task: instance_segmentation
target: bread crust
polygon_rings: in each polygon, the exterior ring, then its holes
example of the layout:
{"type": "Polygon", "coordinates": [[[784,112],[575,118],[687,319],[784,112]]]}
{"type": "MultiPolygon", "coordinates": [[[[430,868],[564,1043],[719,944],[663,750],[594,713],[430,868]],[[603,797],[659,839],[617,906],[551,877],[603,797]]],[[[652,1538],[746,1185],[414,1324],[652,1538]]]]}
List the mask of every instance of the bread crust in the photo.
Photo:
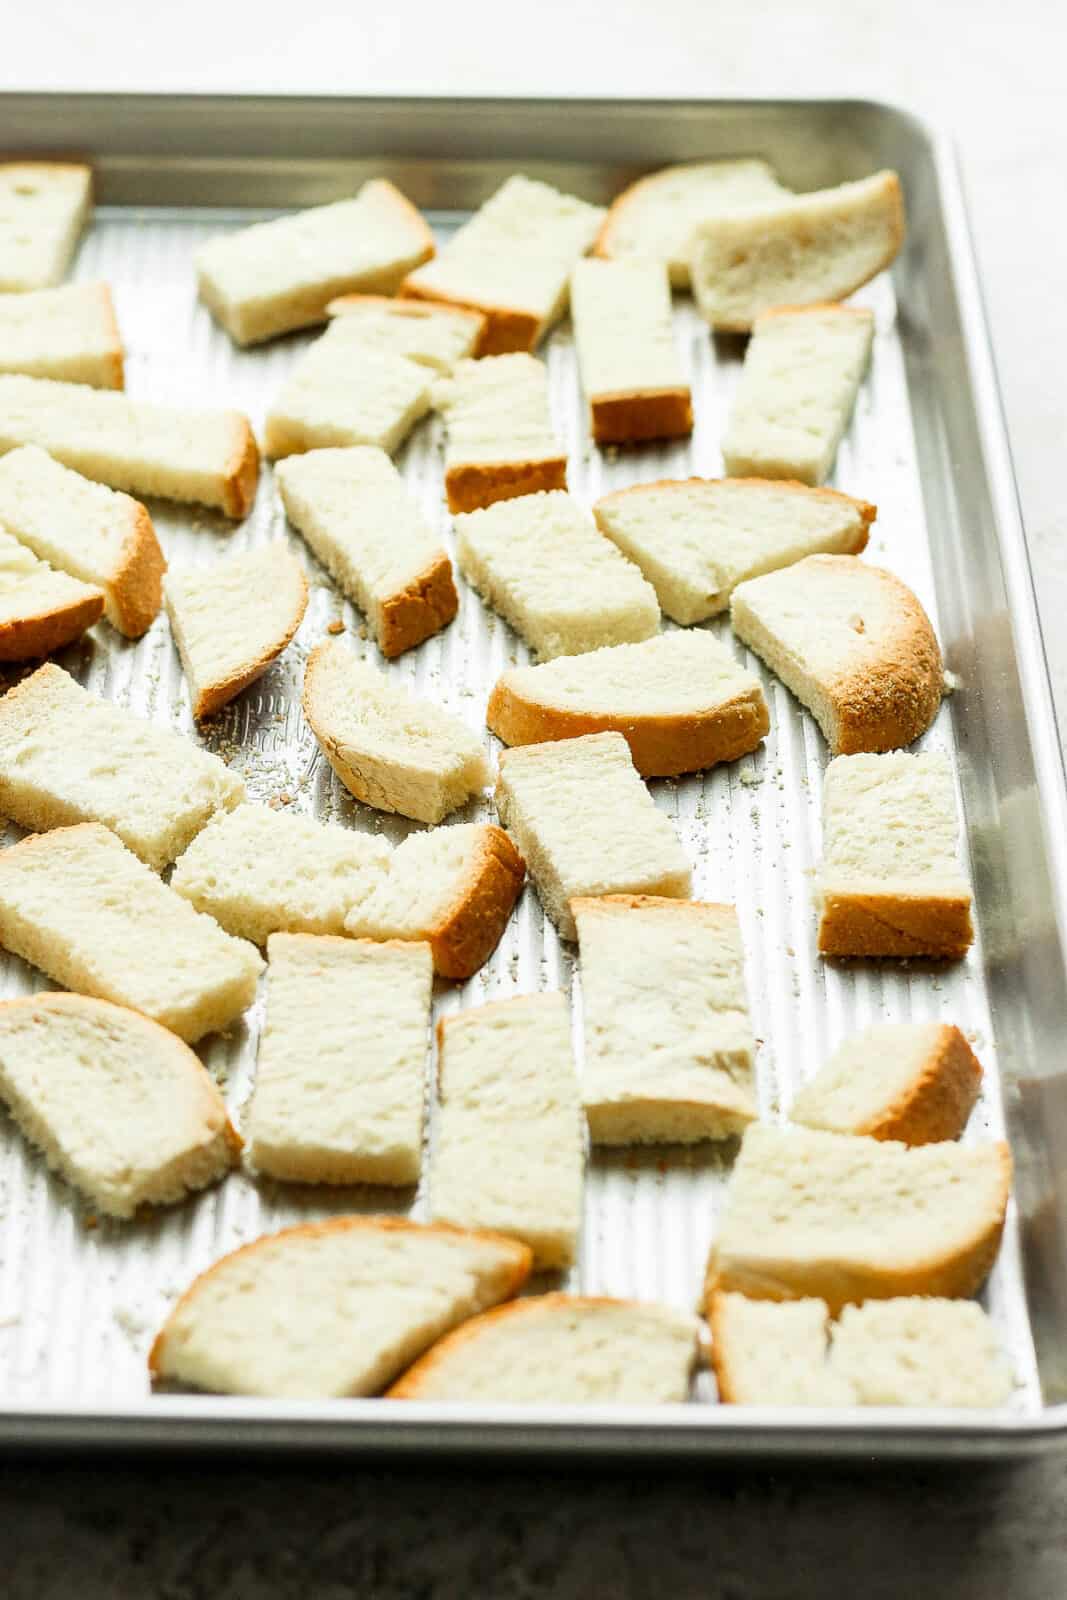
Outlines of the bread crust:
{"type": "Polygon", "coordinates": [[[444,478],[449,509],[454,515],[488,507],[495,502],[551,490],[567,490],[567,458],[563,454],[534,461],[461,463],[448,468],[444,478]]]}
{"type": "Polygon", "coordinates": [[[724,1303],[725,1295],[722,1291],[712,1290],[706,1295],[705,1314],[711,1334],[710,1365],[715,1377],[720,1403],[729,1404],[739,1403],[737,1392],[733,1385],[731,1370],[725,1354],[725,1341],[723,1329],[724,1303]]]}
{"type": "Polygon", "coordinates": [[[506,833],[496,825],[487,824],[479,857],[463,888],[427,935],[431,947],[435,971],[443,976],[459,980],[469,978],[482,967],[499,942],[524,883],[526,870],[523,858],[506,833]]]}
{"type": "Polygon", "coordinates": [[[388,658],[396,657],[439,631],[454,619],[458,610],[458,598],[450,558],[443,550],[435,561],[404,587],[382,603],[379,644],[383,655],[388,658]]]}
{"type": "Polygon", "coordinates": [[[398,298],[434,302],[481,314],[486,321],[474,351],[475,357],[533,351],[546,329],[535,313],[515,308],[502,307],[450,295],[419,284],[409,277],[401,283],[398,298]]]}
{"type": "Polygon", "coordinates": [[[598,444],[628,443],[664,438],[687,437],[693,430],[693,414],[691,392],[686,385],[671,388],[653,389],[621,393],[591,395],[589,402],[593,437],[598,444]]]}
{"type": "Polygon", "coordinates": [[[882,1140],[898,1141],[913,1146],[957,1139],[963,1131],[980,1091],[983,1070],[960,1028],[944,1023],[939,1029],[935,1044],[913,1081],[878,1115],[855,1129],[856,1133],[882,1140]]]}
{"type": "Polygon", "coordinates": [[[259,472],[259,450],[248,419],[239,413],[233,413],[233,441],[231,454],[224,469],[220,491],[222,507],[226,514],[235,519],[242,519],[247,516],[255,501],[259,472]]]}
{"type": "MultiPolygon", "coordinates": [[[[294,558],[292,565],[294,588],[289,616],[284,627],[273,640],[235,672],[202,687],[193,704],[192,711],[195,720],[201,721],[215,714],[252,683],[259,678],[287,647],[300,625],[306,610],[308,594],[306,577],[294,558]]],[[[179,649],[184,661],[184,652],[179,639],[179,649]]]]}
{"type": "Polygon", "coordinates": [[[135,638],[142,636],[158,614],[162,604],[162,581],[167,565],[147,509],[140,502],[131,501],[130,528],[118,563],[111,577],[115,615],[114,623],[125,636],[135,638]]]}
{"type": "Polygon", "coordinates": [[[102,590],[83,584],[84,594],[63,604],[0,622],[0,661],[18,661],[45,656],[78,638],[100,618],[104,608],[104,596],[102,590]]]}
{"type": "Polygon", "coordinates": [[[970,894],[935,894],[845,891],[822,889],[817,946],[821,955],[844,957],[924,957],[947,960],[963,959],[974,940],[970,894]]]}
{"type": "Polygon", "coordinates": [[[103,357],[105,380],[99,386],[119,390],[124,390],[124,349],[114,307],[113,298],[108,284],[102,283],[96,286],[101,320],[107,329],[109,337],[107,354],[103,357]]]}

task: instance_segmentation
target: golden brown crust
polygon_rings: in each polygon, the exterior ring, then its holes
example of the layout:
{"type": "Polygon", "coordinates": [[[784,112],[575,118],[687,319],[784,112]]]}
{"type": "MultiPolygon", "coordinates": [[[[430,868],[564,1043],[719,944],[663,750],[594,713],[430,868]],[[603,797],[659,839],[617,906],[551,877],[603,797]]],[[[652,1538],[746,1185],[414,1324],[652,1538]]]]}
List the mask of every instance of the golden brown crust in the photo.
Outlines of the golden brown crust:
{"type": "Polygon", "coordinates": [[[110,288],[106,283],[100,283],[96,288],[99,301],[100,316],[109,333],[109,348],[106,358],[107,382],[100,386],[118,390],[124,389],[124,350],[117,320],[110,288]]]}
{"type": "Polygon", "coordinates": [[[738,1403],[737,1394],[733,1387],[730,1367],[725,1354],[725,1339],[723,1321],[725,1313],[723,1292],[711,1291],[706,1298],[705,1314],[711,1334],[710,1364],[716,1380],[720,1403],[738,1403]]]}
{"type": "Polygon", "coordinates": [[[434,968],[440,975],[459,980],[468,978],[478,971],[498,944],[525,880],[525,862],[505,832],[497,826],[488,824],[485,829],[483,848],[476,866],[461,892],[428,936],[433,956],[434,968]]]}
{"type": "Polygon", "coordinates": [[[789,479],[763,479],[755,477],[713,478],[690,477],[678,480],[656,480],[630,485],[601,497],[593,506],[594,515],[599,507],[609,505],[626,496],[656,490],[681,489],[719,483],[759,486],[798,492],[805,496],[817,496],[836,502],[850,505],[862,521],[862,529],[849,553],[857,554],[867,547],[869,526],[877,519],[877,506],[834,489],[811,486],[789,479]]]}
{"type": "Polygon", "coordinates": [[[0,661],[19,661],[45,656],[78,638],[100,618],[104,607],[104,594],[99,588],[83,585],[84,593],[78,597],[46,610],[0,622],[0,661]]]}
{"type": "MultiPolygon", "coordinates": [[[[820,301],[806,304],[790,304],[776,306],[759,313],[750,326],[754,327],[761,320],[785,316],[818,315],[829,311],[856,317],[860,319],[873,322],[874,314],[870,308],[844,304],[838,301],[820,301]]],[[[747,331],[750,324],[747,323],[731,331],[747,331]]]]}
{"type": "Polygon", "coordinates": [[[138,501],[131,501],[132,511],[130,529],[118,564],[111,578],[114,604],[117,612],[116,625],[125,636],[134,638],[142,636],[158,614],[162,604],[162,581],[167,565],[147,509],[138,501]]]}
{"type": "Polygon", "coordinates": [[[928,894],[889,892],[839,891],[823,888],[817,947],[822,955],[845,957],[923,957],[948,960],[963,959],[974,940],[970,894],[928,894]]]}
{"type": "Polygon", "coordinates": [[[474,355],[479,357],[517,352],[530,352],[536,347],[545,329],[540,319],[532,312],[486,304],[473,300],[452,296],[416,282],[410,276],[401,283],[397,296],[402,299],[414,299],[444,304],[479,313],[486,319],[474,355]]]}
{"type": "Polygon", "coordinates": [[[294,561],[292,565],[296,586],[289,618],[283,630],[253,660],[246,663],[239,671],[203,687],[192,707],[194,719],[198,721],[211,717],[263,674],[287,647],[300,625],[306,610],[308,594],[306,579],[303,572],[294,561]]]}
{"type": "Polygon", "coordinates": [[[259,450],[248,419],[239,413],[233,413],[234,440],[232,453],[224,471],[222,490],[222,507],[226,514],[236,519],[245,518],[254,504],[259,474],[259,450]]]}
{"type": "Polygon", "coordinates": [[[399,592],[391,596],[382,604],[379,643],[383,656],[392,658],[417,645],[440,630],[453,620],[458,610],[458,596],[454,582],[452,566],[447,554],[442,551],[438,558],[399,592]]]}
{"type": "Polygon", "coordinates": [[[877,1116],[855,1129],[856,1133],[882,1140],[898,1141],[914,1146],[957,1139],[961,1135],[980,1092],[982,1068],[959,1028],[945,1023],[939,1029],[936,1043],[917,1077],[877,1116]]]}
{"type": "MultiPolygon", "coordinates": [[[[931,724],[939,711],[944,688],[944,666],[938,641],[926,612],[916,596],[901,580],[883,568],[864,568],[864,575],[878,573],[883,585],[894,591],[895,619],[893,629],[881,638],[878,659],[861,671],[847,669],[828,685],[834,720],[828,739],[833,755],[891,751],[913,743],[931,724]]],[[[854,561],[852,556],[816,556],[808,559],[821,563],[854,561]]]]}
{"type": "Polygon", "coordinates": [[[557,457],[544,458],[537,461],[457,464],[446,470],[445,485],[449,510],[455,514],[481,509],[499,501],[545,491],[567,488],[567,457],[561,454],[557,457]]]}
{"type": "Polygon", "coordinates": [[[619,444],[666,438],[685,437],[692,433],[693,419],[691,393],[688,387],[679,387],[592,396],[590,400],[591,427],[594,439],[599,444],[619,444]]]}

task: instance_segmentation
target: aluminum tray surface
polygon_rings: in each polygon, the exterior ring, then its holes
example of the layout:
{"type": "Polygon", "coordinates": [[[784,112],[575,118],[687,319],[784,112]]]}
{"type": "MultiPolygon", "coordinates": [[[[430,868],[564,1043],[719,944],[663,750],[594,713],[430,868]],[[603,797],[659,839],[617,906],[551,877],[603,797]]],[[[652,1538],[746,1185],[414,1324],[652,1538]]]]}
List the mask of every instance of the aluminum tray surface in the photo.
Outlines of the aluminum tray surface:
{"type": "MultiPolygon", "coordinates": [[[[812,720],[753,656],[732,645],[765,685],[773,726],[755,754],[702,776],[651,784],[656,803],[675,822],[694,868],[694,896],[736,904],[743,934],[762,1117],[781,1120],[793,1094],[843,1038],[877,1020],[945,1020],[963,1028],[986,1069],[986,1088],[965,1137],[971,1143],[1005,1135],[995,972],[1004,930],[983,860],[985,829],[967,745],[968,652],[955,581],[946,583],[944,545],[950,534],[923,458],[925,419],[916,416],[912,315],[887,274],[855,298],[875,311],[873,362],[831,482],[879,506],[866,558],[898,573],[926,604],[962,682],[919,747],[949,751],[963,775],[980,937],[968,959],[957,965],[824,963],[816,954],[811,881],[821,850],[820,797],[828,751],[812,720]]],[[[581,1442],[576,1413],[440,1412],[366,1402],[297,1407],[149,1393],[147,1346],[180,1291],[211,1261],[260,1235],[299,1221],[352,1211],[426,1215],[425,1182],[398,1207],[387,1190],[295,1188],[239,1174],[185,1204],[125,1224],[93,1219],[4,1120],[0,1125],[0,1400],[6,1437],[112,1437],[178,1439],[197,1425],[248,1443],[257,1435],[328,1442],[507,1444],[581,1442]]],[[[170,564],[206,566],[227,552],[285,538],[305,566],[311,592],[306,616],[295,641],[265,677],[198,732],[165,616],[137,643],[126,642],[103,623],[59,659],[91,691],[208,746],[244,777],[251,800],[398,840],[416,826],[358,805],[334,777],[299,709],[306,655],[337,621],[356,653],[382,664],[368,630],[287,524],[267,467],[253,514],[240,526],[199,510],[154,503],[151,510],[170,564]]],[[[196,299],[192,253],[206,238],[277,213],[277,207],[100,205],[72,275],[111,282],[127,352],[127,392],[163,402],[236,406],[261,430],[268,405],[316,331],[239,352],[196,299]]],[[[700,1375],[690,1405],[644,1414],[589,1414],[585,1440],[708,1447],[833,1448],[993,1449],[1049,1423],[1031,1335],[1018,1210],[1013,1200],[1002,1250],[983,1298],[1019,1376],[1013,1403],[998,1416],[762,1413],[715,1407],[713,1379],[700,1375]]],[[[563,1287],[694,1307],[734,1152],[707,1145],[590,1154],[580,1262],[563,1287]]],[[[740,343],[713,339],[686,298],[676,300],[675,331],[694,393],[696,424],[692,441],[629,451],[598,451],[589,440],[569,326],[555,329],[545,346],[554,419],[568,446],[570,489],[584,505],[613,488],[658,478],[722,474],[719,446],[740,369],[740,343]]],[[[446,631],[387,667],[392,680],[451,709],[482,735],[488,690],[504,667],[529,660],[526,648],[462,581],[459,617],[446,631]]],[[[466,985],[436,984],[434,1015],[541,988],[570,991],[580,1061],[582,995],[572,948],[561,944],[528,885],[496,954],[466,985]]],[[[237,1124],[251,1092],[264,1003],[260,1000],[231,1033],[205,1041],[201,1057],[222,1086],[237,1124]]],[[[411,491],[455,558],[442,487],[442,427],[433,417],[419,426],[397,459],[411,491]]],[[[0,992],[7,998],[48,985],[17,959],[0,955],[0,992]]],[[[603,175],[575,168],[573,183],[590,198],[605,198],[603,175]]],[[[459,207],[428,212],[440,240],[463,219],[459,207]]],[[[449,820],[493,818],[487,798],[449,820]]],[[[447,180],[434,178],[432,199],[447,198],[447,180]]],[[[708,625],[729,644],[727,622],[708,625]]],[[[720,129],[715,153],[731,153],[720,129]]],[[[435,1139],[432,1094],[427,1139],[435,1139]]]]}

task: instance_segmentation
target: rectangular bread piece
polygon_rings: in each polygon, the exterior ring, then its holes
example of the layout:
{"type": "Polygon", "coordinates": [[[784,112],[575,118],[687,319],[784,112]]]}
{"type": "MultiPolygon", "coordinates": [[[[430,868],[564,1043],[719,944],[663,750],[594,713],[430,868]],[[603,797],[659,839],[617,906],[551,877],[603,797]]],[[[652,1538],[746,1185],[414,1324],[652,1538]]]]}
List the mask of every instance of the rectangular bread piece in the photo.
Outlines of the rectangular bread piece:
{"type": "Polygon", "coordinates": [[[258,1053],[256,1083],[247,1123],[251,1159],[261,1174],[302,1183],[416,1184],[421,1166],[423,1110],[433,967],[428,945],[421,943],[380,942],[277,932],[270,937],[266,1017],[258,1053]]]}
{"type": "Polygon", "coordinates": [[[693,426],[692,396],[674,340],[669,276],[665,265],[654,261],[585,259],[572,272],[570,291],[572,324],[583,390],[589,407],[591,432],[597,443],[604,444],[689,436],[693,426]]]}
{"type": "Polygon", "coordinates": [[[491,1229],[526,1243],[533,1252],[535,1270],[568,1267],[575,1260],[581,1223],[584,1156],[580,1124],[579,1090],[571,1050],[569,1013],[564,995],[555,992],[529,995],[468,1010],[440,1020],[438,1086],[440,1107],[430,1174],[430,1209],[433,1220],[463,1227],[491,1229]]]}
{"type": "Polygon", "coordinates": [[[517,844],[546,911],[564,939],[577,938],[570,902],[576,898],[620,894],[646,894],[685,899],[691,892],[691,870],[671,822],[657,807],[635,769],[622,734],[611,732],[503,751],[495,797],[499,816],[517,844]]]}
{"type": "Polygon", "coordinates": [[[201,915],[168,887],[105,827],[90,823],[30,836],[0,853],[0,944],[72,990],[138,1010],[191,1044],[207,1033],[227,1026],[251,1004],[263,964],[254,947],[223,932],[211,918],[201,915]]]}
{"type": "Polygon", "coordinates": [[[447,625],[457,613],[458,598],[450,559],[385,452],[372,446],[314,451],[288,458],[276,469],[276,478],[288,519],[347,596],[366,614],[383,655],[390,659],[417,645],[447,625]]]}
{"type": "Polygon", "coordinates": [[[316,207],[218,236],[201,247],[195,256],[200,296],[237,344],[247,345],[326,320],[328,303],[336,296],[355,291],[392,295],[408,272],[434,254],[433,234],[405,196],[388,181],[378,179],[367,182],[355,197],[316,207]]]}
{"type": "Polygon", "coordinates": [[[439,382],[433,390],[434,404],[446,423],[445,485],[449,508],[453,513],[467,512],[504,500],[540,491],[566,488],[567,456],[552,424],[545,364],[528,354],[517,353],[460,362],[451,380],[439,382]]]}
{"type": "Polygon", "coordinates": [[[36,291],[62,282],[92,208],[92,177],[90,168],[81,164],[40,161],[17,161],[0,164],[0,293],[36,291]]]}
{"type": "Polygon", "coordinates": [[[104,602],[102,591],[54,570],[0,527],[0,661],[19,661],[44,656],[80,637],[102,615],[104,602]]]}
{"type": "Polygon", "coordinates": [[[110,290],[106,283],[80,283],[18,295],[0,295],[0,373],[17,373],[78,383],[105,389],[124,388],[123,350],[110,290]]]}
{"type": "Polygon", "coordinates": [[[741,1132],[757,1115],[754,1087],[754,1043],[745,990],[743,952],[736,913],[731,906],[639,895],[573,899],[570,908],[579,934],[585,1048],[582,1094],[592,1143],[609,1145],[726,1138],[741,1132]]]}
{"type": "Polygon", "coordinates": [[[350,294],[332,300],[326,309],[330,318],[343,317],[357,329],[360,340],[366,348],[404,357],[429,367],[440,375],[449,375],[460,361],[473,355],[484,331],[486,320],[480,312],[458,306],[365,294],[350,294]]]}

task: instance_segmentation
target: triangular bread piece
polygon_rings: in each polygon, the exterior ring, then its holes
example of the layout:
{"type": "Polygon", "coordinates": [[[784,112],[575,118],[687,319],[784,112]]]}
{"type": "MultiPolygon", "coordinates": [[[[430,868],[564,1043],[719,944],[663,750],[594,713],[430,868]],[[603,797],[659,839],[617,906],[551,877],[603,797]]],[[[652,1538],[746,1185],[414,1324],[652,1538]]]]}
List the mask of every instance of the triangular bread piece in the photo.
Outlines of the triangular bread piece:
{"type": "Polygon", "coordinates": [[[78,638],[101,616],[104,606],[103,592],[49,566],[0,528],[0,661],[18,661],[44,656],[78,638]]]}
{"type": "Polygon", "coordinates": [[[846,1039],[815,1077],[801,1088],[789,1109],[790,1120],[810,1127],[899,1141],[913,1145],[956,1139],[962,1132],[980,1091],[982,1069],[959,1027],[936,1023],[882,1023],[846,1039]]]}

